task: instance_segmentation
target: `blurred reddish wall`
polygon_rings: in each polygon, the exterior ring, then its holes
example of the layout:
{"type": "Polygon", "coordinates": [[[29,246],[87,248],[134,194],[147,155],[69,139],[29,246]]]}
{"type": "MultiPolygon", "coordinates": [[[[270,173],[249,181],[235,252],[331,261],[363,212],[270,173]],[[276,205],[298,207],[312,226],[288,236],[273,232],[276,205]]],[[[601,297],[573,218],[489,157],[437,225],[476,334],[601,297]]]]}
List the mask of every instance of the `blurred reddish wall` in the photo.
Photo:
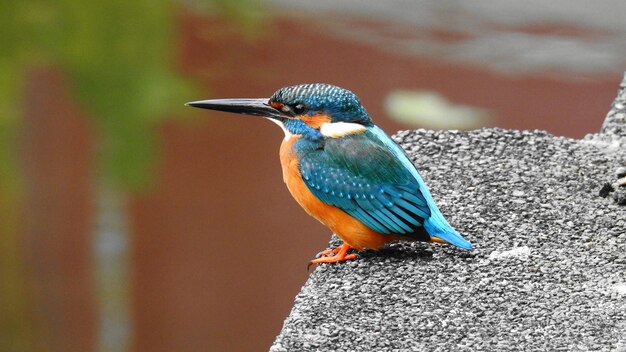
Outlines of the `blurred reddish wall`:
{"type": "Polygon", "coordinates": [[[61,74],[45,69],[32,70],[28,78],[25,97],[22,148],[25,199],[23,236],[29,273],[27,284],[31,290],[37,328],[46,349],[53,351],[84,352],[93,350],[96,343],[97,319],[93,286],[91,252],[91,237],[93,200],[90,181],[93,175],[92,135],[88,127],[88,123],[73,104],[61,74]]]}

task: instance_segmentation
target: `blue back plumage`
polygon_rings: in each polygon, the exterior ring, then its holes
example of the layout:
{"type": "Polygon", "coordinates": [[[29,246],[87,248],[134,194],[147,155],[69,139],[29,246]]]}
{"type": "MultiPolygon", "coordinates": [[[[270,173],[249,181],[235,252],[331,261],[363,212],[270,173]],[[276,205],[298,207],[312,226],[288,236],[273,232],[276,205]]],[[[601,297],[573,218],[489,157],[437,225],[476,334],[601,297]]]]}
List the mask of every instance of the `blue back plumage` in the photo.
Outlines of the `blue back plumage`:
{"type": "Polygon", "coordinates": [[[322,142],[303,139],[296,143],[296,151],[299,155],[301,175],[309,190],[324,203],[338,207],[356,218],[375,231],[384,234],[393,234],[414,237],[423,236],[423,231],[461,248],[471,249],[472,245],[450,226],[437,207],[421,177],[402,149],[377,127],[372,125],[366,132],[338,138],[329,138],[322,142]]]}
{"type": "Polygon", "coordinates": [[[385,146],[369,132],[355,134],[339,138],[327,139],[321,148],[305,140],[296,144],[299,155],[301,175],[308,188],[322,201],[340,208],[356,218],[377,232],[385,234],[399,234],[408,235],[417,231],[431,214],[426,200],[419,191],[419,185],[413,177],[385,146]]]}
{"type": "Polygon", "coordinates": [[[463,238],[447,221],[439,210],[426,185],[419,173],[407,156],[403,149],[398,145],[378,127],[374,126],[371,130],[392,152],[416,180],[419,186],[419,191],[426,200],[431,211],[431,216],[425,221],[424,226],[427,231],[431,236],[435,236],[444,240],[458,247],[466,249],[473,249],[471,243],[463,238]]]}

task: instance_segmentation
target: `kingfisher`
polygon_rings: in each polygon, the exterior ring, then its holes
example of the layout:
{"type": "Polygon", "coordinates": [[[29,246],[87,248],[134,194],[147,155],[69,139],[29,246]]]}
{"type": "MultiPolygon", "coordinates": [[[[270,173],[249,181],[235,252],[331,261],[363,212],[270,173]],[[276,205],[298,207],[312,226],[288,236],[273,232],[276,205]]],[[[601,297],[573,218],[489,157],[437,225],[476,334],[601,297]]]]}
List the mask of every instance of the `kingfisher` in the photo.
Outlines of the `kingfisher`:
{"type": "Polygon", "coordinates": [[[402,240],[444,243],[468,250],[472,250],[472,244],[462,237],[445,219],[419,173],[402,148],[374,123],[356,95],[348,90],[331,84],[316,83],[282,87],[269,98],[251,99],[217,99],[188,102],[186,106],[263,117],[279,125],[285,133],[279,153],[283,179],[290,193],[306,212],[326,226],[344,242],[341,246],[320,252],[309,264],[341,262],[358,258],[351,250],[378,249],[389,243],[402,240]]]}

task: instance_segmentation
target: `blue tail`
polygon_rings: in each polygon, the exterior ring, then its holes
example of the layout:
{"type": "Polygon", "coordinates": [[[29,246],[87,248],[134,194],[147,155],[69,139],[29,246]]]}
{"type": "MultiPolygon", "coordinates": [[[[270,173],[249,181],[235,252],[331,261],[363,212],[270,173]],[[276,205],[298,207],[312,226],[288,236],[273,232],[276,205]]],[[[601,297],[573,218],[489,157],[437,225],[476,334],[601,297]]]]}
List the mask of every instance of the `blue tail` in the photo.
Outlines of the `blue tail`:
{"type": "Polygon", "coordinates": [[[456,230],[449,225],[441,213],[437,210],[424,222],[424,227],[429,234],[429,235],[434,236],[460,248],[471,250],[473,247],[471,243],[463,238],[456,230]]]}

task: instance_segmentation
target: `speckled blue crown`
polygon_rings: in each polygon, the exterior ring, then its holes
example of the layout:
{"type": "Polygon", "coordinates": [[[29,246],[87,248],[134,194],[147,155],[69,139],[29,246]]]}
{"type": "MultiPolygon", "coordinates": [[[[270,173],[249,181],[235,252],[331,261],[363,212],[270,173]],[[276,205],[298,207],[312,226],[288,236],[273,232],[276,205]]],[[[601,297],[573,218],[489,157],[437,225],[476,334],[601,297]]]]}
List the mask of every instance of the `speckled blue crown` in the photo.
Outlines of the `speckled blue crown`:
{"type": "Polygon", "coordinates": [[[319,83],[303,84],[281,88],[272,95],[269,102],[277,102],[289,105],[305,104],[309,114],[324,113],[330,116],[334,122],[359,122],[365,124],[371,123],[371,119],[355,94],[348,90],[334,85],[319,83]]]}

